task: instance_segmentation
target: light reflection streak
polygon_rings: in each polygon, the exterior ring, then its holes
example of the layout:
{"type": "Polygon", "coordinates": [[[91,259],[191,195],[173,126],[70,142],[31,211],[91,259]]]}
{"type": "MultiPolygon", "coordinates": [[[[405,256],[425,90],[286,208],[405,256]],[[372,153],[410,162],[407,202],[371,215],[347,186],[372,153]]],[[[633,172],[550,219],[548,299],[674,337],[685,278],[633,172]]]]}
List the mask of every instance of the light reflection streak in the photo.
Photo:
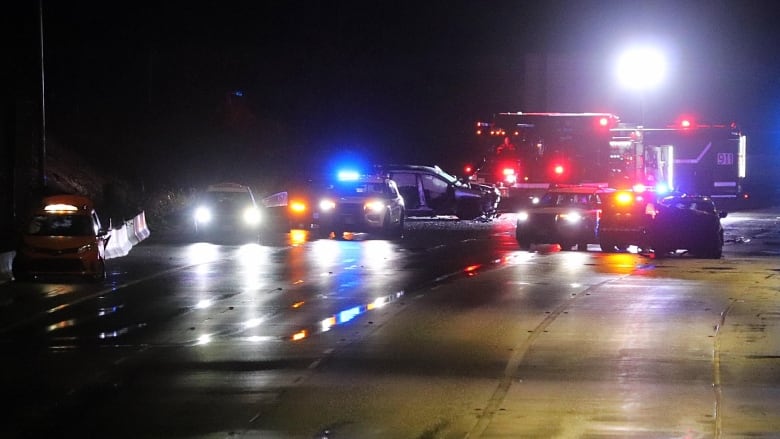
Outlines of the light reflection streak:
{"type": "Polygon", "coordinates": [[[241,267],[241,272],[243,287],[244,291],[257,291],[261,289],[265,283],[262,274],[262,269],[267,266],[267,262],[269,254],[267,249],[257,244],[247,244],[240,247],[237,254],[239,263],[241,267]]]}
{"type": "Polygon", "coordinates": [[[216,245],[208,243],[196,243],[189,246],[187,249],[186,255],[188,263],[193,265],[207,262],[211,262],[217,259],[219,252],[219,247],[216,245]]]}
{"type": "Polygon", "coordinates": [[[98,311],[98,316],[101,317],[111,314],[115,313],[122,308],[123,308],[123,304],[119,306],[115,306],[106,308],[100,308],[98,311]]]}
{"type": "Polygon", "coordinates": [[[247,329],[256,327],[260,325],[262,323],[263,319],[259,318],[254,318],[244,322],[243,326],[247,329]]]}
{"type": "Polygon", "coordinates": [[[74,293],[75,289],[71,286],[63,285],[57,285],[52,289],[46,292],[45,297],[48,298],[54,297],[62,295],[74,293]]]}
{"type": "Polygon", "coordinates": [[[68,308],[71,305],[66,303],[57,306],[46,311],[49,314],[53,314],[64,309],[68,308]]]}
{"type": "Polygon", "coordinates": [[[335,261],[337,261],[341,253],[341,247],[337,241],[327,240],[318,240],[313,243],[312,248],[312,261],[314,261],[321,267],[329,267],[333,265],[335,261]]]}
{"type": "Polygon", "coordinates": [[[586,265],[585,265],[588,261],[589,255],[583,252],[565,252],[561,254],[564,262],[564,267],[568,269],[571,272],[578,272],[583,270],[586,265]]]}
{"type": "Polygon", "coordinates": [[[210,334],[202,334],[198,339],[196,344],[199,345],[204,345],[209,343],[213,340],[210,334]]]}
{"type": "Polygon", "coordinates": [[[289,234],[290,240],[290,245],[295,246],[301,245],[305,243],[308,235],[307,231],[300,229],[292,229],[289,234]]]}
{"type": "Polygon", "coordinates": [[[47,328],[47,332],[52,332],[57,330],[75,326],[78,320],[74,319],[67,319],[69,320],[64,320],[54,324],[48,326],[47,328]]]}
{"type": "Polygon", "coordinates": [[[602,268],[607,270],[607,272],[617,274],[625,274],[632,273],[635,269],[636,255],[628,253],[609,253],[603,256],[604,264],[599,264],[602,268]]]}
{"type": "Polygon", "coordinates": [[[361,261],[364,266],[371,268],[386,268],[387,260],[392,258],[394,247],[395,246],[388,241],[376,240],[368,240],[363,243],[362,259],[361,261]]]}
{"type": "MultiPolygon", "coordinates": [[[[404,295],[404,291],[402,291],[386,296],[377,298],[368,304],[355,306],[348,308],[326,318],[320,322],[320,332],[326,332],[338,325],[344,324],[369,311],[381,308],[391,302],[398,299],[404,295]]],[[[296,340],[294,335],[292,340],[296,340]]]]}
{"type": "Polygon", "coordinates": [[[209,299],[201,299],[195,306],[196,309],[205,309],[210,307],[213,305],[213,301],[209,299]]]}
{"type": "Polygon", "coordinates": [[[477,269],[481,268],[481,264],[473,264],[475,265],[470,265],[466,267],[463,271],[465,272],[467,276],[473,276],[477,274],[477,269]]]}
{"type": "Polygon", "coordinates": [[[246,338],[247,341],[252,342],[256,342],[271,341],[275,340],[275,338],[270,336],[260,336],[254,335],[256,336],[250,336],[246,338]]]}
{"type": "Polygon", "coordinates": [[[105,339],[116,338],[129,332],[129,328],[122,328],[122,329],[115,331],[102,332],[97,336],[101,339],[105,339]]]}

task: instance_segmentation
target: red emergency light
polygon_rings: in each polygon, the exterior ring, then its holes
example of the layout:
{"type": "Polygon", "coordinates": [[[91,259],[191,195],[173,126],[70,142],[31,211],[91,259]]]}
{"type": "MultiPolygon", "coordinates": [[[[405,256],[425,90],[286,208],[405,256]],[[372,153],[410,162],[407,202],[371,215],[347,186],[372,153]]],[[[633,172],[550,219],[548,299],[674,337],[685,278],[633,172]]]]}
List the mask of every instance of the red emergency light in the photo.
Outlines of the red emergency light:
{"type": "Polygon", "coordinates": [[[693,116],[688,114],[684,114],[679,117],[676,121],[676,127],[684,130],[696,128],[698,126],[696,121],[693,116]]]}

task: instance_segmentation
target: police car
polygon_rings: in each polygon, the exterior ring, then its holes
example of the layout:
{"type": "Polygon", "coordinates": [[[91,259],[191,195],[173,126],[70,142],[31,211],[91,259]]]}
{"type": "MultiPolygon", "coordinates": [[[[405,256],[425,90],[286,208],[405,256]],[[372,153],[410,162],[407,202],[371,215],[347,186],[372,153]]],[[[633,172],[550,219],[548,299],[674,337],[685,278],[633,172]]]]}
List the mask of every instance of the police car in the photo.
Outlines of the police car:
{"type": "Polygon", "coordinates": [[[518,212],[516,226],[516,239],[521,249],[529,249],[532,244],[559,244],[563,250],[569,250],[576,245],[578,250],[585,251],[589,243],[597,243],[596,231],[604,199],[612,190],[595,186],[564,186],[552,188],[528,208],[518,212]]]}
{"type": "Polygon", "coordinates": [[[236,183],[227,182],[208,186],[198,199],[193,214],[193,231],[197,239],[215,240],[240,239],[255,240],[259,237],[261,221],[261,212],[256,202],[252,191],[248,186],[236,183]]]}
{"type": "Polygon", "coordinates": [[[78,275],[97,280],[105,279],[105,249],[110,237],[110,232],[102,227],[92,201],[87,197],[76,195],[56,195],[43,198],[40,207],[33,212],[22,235],[11,266],[15,280],[24,280],[45,275],[78,275]]]}
{"type": "Polygon", "coordinates": [[[328,186],[318,204],[318,210],[314,215],[319,235],[328,238],[332,232],[336,239],[342,239],[344,232],[369,232],[380,233],[389,238],[399,238],[403,236],[405,213],[404,199],[399,192],[394,180],[382,175],[361,175],[355,172],[344,171],[339,173],[337,181],[328,186]]]}

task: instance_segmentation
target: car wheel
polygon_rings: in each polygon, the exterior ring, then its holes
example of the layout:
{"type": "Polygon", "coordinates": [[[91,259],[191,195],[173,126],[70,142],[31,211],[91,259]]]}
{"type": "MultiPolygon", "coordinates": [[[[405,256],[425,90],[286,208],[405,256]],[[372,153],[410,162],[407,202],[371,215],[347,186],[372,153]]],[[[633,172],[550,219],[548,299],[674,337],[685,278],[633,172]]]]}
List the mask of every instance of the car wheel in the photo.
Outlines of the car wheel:
{"type": "Polygon", "coordinates": [[[602,252],[614,253],[620,251],[619,249],[618,251],[619,245],[613,241],[602,239],[599,244],[602,252]]]}
{"type": "Polygon", "coordinates": [[[399,222],[396,226],[395,230],[394,235],[393,237],[397,239],[402,239],[404,236],[405,222],[405,212],[401,212],[399,222]]]}
{"type": "Polygon", "coordinates": [[[712,259],[720,259],[722,256],[722,243],[719,237],[714,240],[710,240],[709,242],[702,246],[702,248],[695,253],[703,258],[712,259]]]}
{"type": "Polygon", "coordinates": [[[465,220],[472,220],[480,216],[482,212],[478,202],[468,201],[464,201],[459,204],[456,210],[456,215],[458,219],[465,220]]]}
{"type": "Polygon", "coordinates": [[[105,259],[100,259],[97,263],[96,271],[92,274],[91,279],[96,282],[105,280],[106,276],[105,259]]]}
{"type": "Polygon", "coordinates": [[[15,258],[12,262],[12,270],[11,270],[14,281],[27,281],[32,279],[32,276],[28,274],[26,270],[23,269],[15,258]]]}
{"type": "Polygon", "coordinates": [[[531,243],[529,239],[523,236],[518,232],[516,231],[515,237],[519,247],[522,250],[529,250],[531,245],[531,243]]]}

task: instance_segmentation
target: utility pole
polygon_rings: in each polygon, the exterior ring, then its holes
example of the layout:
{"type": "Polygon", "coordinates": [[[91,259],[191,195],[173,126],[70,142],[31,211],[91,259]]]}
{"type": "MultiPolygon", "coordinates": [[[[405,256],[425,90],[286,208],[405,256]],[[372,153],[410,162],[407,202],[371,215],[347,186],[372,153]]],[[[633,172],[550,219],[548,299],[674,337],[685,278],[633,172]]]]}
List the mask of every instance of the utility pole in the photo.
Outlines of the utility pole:
{"type": "Polygon", "coordinates": [[[44,50],[43,14],[42,0],[39,0],[39,25],[40,47],[40,62],[41,84],[41,138],[38,161],[40,190],[43,195],[47,187],[46,166],[46,117],[45,94],[45,73],[44,50]]]}

